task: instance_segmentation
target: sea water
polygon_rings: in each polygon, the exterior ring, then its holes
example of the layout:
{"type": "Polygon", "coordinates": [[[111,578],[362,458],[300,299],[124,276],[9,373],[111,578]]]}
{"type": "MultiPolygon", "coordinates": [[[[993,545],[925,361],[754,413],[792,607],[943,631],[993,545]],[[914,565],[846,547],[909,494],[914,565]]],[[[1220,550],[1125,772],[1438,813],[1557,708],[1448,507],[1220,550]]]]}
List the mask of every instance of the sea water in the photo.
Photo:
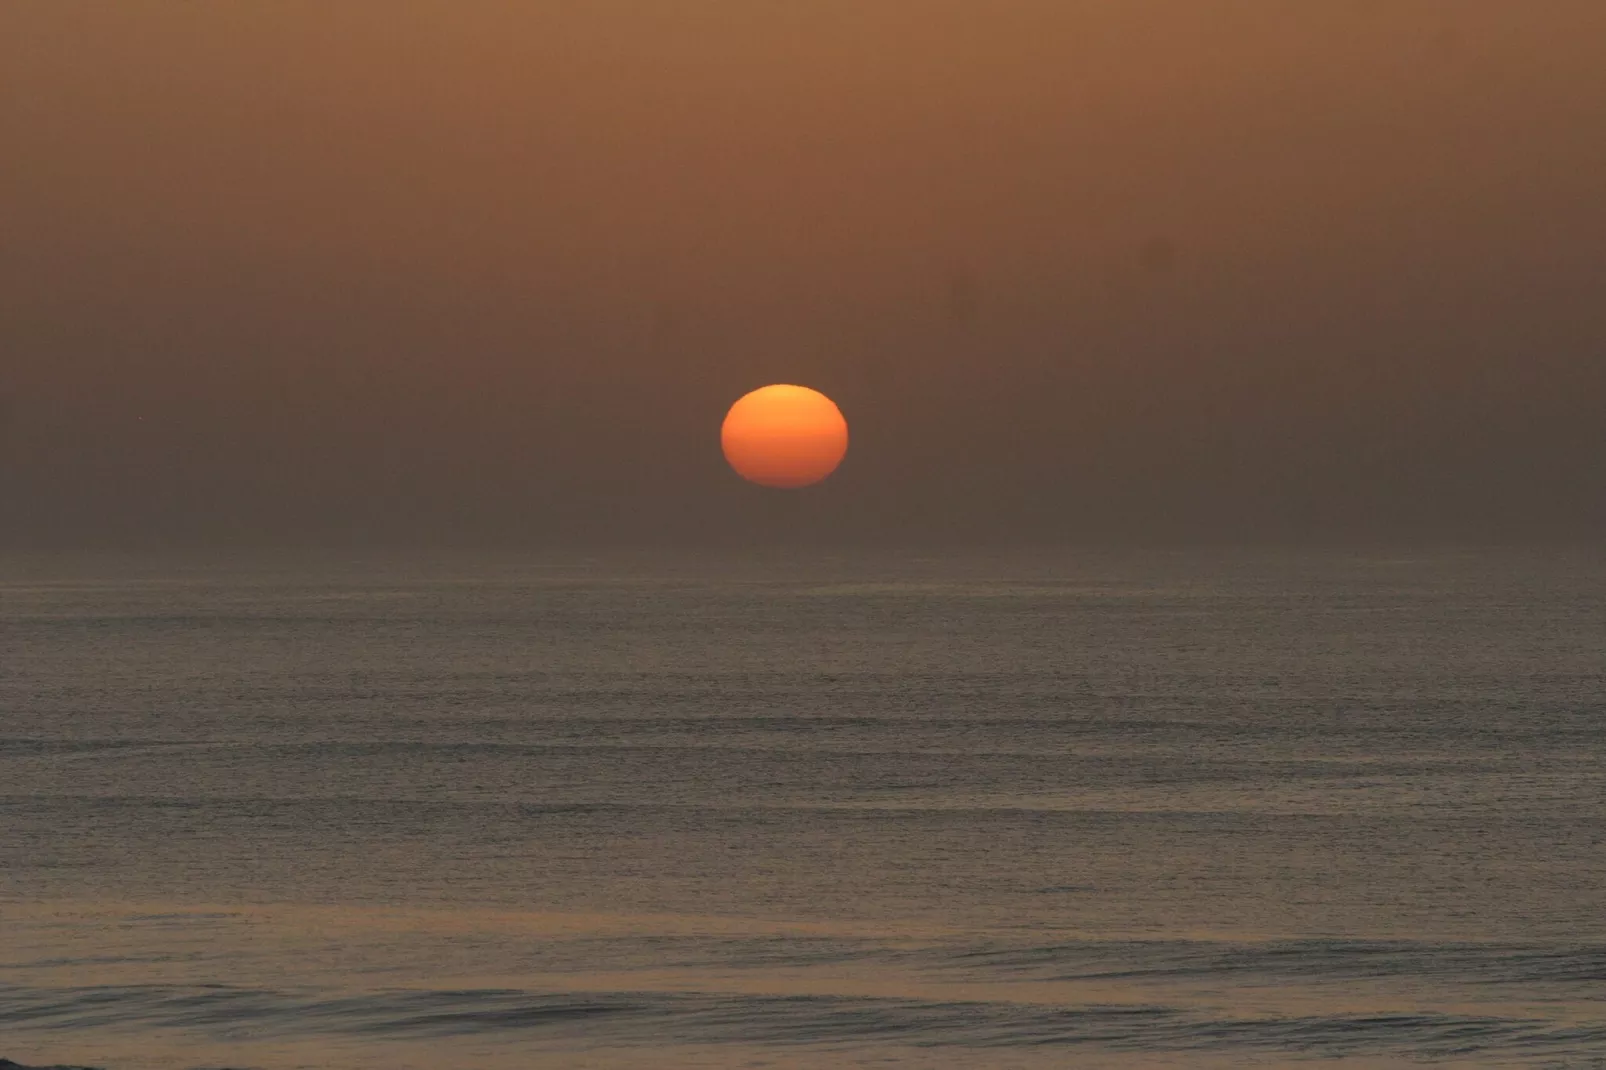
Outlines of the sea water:
{"type": "Polygon", "coordinates": [[[180,565],[10,559],[0,580],[0,1057],[125,1068],[934,1067],[1404,1065],[1606,1066],[1606,560],[1582,552],[1098,553],[1068,550],[1017,555],[843,555],[747,560],[630,556],[180,565]]]}

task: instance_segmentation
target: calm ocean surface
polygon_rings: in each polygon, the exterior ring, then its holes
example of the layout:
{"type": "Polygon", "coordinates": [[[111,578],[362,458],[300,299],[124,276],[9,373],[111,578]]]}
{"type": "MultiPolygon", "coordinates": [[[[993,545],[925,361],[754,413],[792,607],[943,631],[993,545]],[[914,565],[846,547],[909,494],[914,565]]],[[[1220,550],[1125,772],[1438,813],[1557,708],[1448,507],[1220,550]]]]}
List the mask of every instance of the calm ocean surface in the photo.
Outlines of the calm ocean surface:
{"type": "Polygon", "coordinates": [[[1606,560],[1597,554],[1066,554],[725,564],[644,558],[188,568],[9,560],[0,574],[0,1057],[143,1070],[188,1068],[909,1067],[1606,1066],[1606,560]]]}

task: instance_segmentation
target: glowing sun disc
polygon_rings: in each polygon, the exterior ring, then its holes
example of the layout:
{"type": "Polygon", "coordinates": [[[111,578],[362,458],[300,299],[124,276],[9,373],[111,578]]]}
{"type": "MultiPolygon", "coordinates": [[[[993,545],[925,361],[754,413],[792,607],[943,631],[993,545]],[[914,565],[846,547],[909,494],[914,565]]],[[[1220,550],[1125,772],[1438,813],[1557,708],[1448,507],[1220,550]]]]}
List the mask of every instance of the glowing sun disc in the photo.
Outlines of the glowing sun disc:
{"type": "Polygon", "coordinates": [[[739,475],[754,483],[775,488],[795,488],[817,483],[832,473],[844,458],[849,440],[846,422],[834,401],[817,391],[797,385],[778,384],[761,387],[739,398],[728,411],[721,429],[721,445],[727,461],[739,475]]]}

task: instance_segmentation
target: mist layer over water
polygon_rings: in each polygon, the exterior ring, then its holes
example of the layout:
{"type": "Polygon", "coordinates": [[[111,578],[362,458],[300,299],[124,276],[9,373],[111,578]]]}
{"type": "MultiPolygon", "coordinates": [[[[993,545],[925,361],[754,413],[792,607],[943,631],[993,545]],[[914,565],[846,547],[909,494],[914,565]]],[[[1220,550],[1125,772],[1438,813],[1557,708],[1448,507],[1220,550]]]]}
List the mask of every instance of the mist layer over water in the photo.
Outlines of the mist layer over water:
{"type": "Polygon", "coordinates": [[[735,564],[685,560],[464,562],[421,569],[279,565],[179,570],[11,561],[0,595],[0,1028],[11,1058],[141,1067],[676,1066],[1222,1066],[1318,1059],[1353,1065],[1574,1065],[1606,1055],[1606,799],[1606,565],[1585,555],[1065,555],[735,564]]]}

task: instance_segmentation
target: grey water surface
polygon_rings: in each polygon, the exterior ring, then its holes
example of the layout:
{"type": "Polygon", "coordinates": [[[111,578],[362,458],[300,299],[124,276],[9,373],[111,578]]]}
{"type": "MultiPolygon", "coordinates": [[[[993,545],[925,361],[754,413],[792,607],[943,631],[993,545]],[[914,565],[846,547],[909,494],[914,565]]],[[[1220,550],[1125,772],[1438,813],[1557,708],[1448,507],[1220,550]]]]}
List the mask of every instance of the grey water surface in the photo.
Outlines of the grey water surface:
{"type": "Polygon", "coordinates": [[[1584,552],[1286,553],[1061,553],[731,561],[646,557],[191,565],[10,559],[0,585],[0,1056],[118,1068],[923,1067],[1414,1065],[1606,1066],[1606,559],[1584,552]]]}

